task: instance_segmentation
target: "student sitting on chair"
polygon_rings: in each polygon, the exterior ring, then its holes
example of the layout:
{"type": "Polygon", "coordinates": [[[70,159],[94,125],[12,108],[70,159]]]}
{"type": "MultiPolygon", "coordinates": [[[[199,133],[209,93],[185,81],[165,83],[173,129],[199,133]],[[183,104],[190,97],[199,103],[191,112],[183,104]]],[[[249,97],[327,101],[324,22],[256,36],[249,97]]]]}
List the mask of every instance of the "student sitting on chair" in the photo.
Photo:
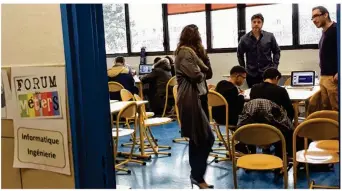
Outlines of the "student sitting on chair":
{"type": "MultiPolygon", "coordinates": [[[[117,82],[121,84],[122,86],[133,94],[138,94],[139,90],[138,89],[135,85],[135,82],[130,69],[125,65],[125,61],[124,57],[120,57],[122,56],[115,58],[115,63],[113,67],[111,69],[107,70],[108,80],[110,82],[117,82]]],[[[121,100],[120,92],[113,92],[115,93],[110,93],[110,99],[113,100],[121,100]]]]}
{"type": "MultiPolygon", "coordinates": [[[[215,90],[219,93],[225,98],[228,103],[228,113],[229,125],[237,125],[238,117],[239,114],[241,114],[244,104],[244,96],[240,93],[244,92],[237,87],[242,85],[245,81],[247,73],[245,69],[246,68],[244,68],[240,66],[234,66],[230,71],[230,78],[227,80],[223,80],[218,83],[215,90]]],[[[218,106],[212,108],[212,113],[214,121],[219,124],[224,124],[226,123],[226,119],[225,106],[218,106]]]]}
{"type": "MultiPolygon", "coordinates": [[[[283,133],[286,143],[288,155],[292,156],[292,136],[294,128],[292,123],[294,116],[294,110],[293,106],[286,89],[281,87],[277,85],[281,77],[281,73],[277,69],[273,68],[269,68],[264,72],[263,77],[264,82],[254,85],[250,93],[250,97],[251,101],[246,105],[242,114],[239,118],[238,127],[245,124],[256,123],[264,123],[272,125],[276,127],[283,133]],[[267,100],[270,102],[262,101],[259,100],[267,100]]],[[[281,156],[281,143],[275,143],[275,153],[277,156],[281,156]]],[[[302,143],[297,145],[303,145],[302,143]]]]}
{"type": "MultiPolygon", "coordinates": [[[[153,93],[148,92],[148,100],[151,108],[155,115],[162,115],[164,107],[166,92],[166,86],[171,77],[171,67],[168,60],[169,59],[163,58],[158,61],[158,62],[154,64],[152,72],[142,77],[141,82],[144,84],[150,84],[150,87],[151,87],[151,83],[154,88],[150,88],[149,87],[149,91],[153,91],[153,93]]],[[[172,90],[168,91],[172,93],[172,90]]]]}

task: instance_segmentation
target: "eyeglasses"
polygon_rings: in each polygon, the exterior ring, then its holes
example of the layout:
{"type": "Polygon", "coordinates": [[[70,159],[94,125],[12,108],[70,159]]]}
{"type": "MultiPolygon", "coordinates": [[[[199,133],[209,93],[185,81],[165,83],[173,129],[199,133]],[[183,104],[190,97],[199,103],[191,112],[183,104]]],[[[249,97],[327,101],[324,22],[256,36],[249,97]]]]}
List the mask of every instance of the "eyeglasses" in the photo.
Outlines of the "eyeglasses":
{"type": "Polygon", "coordinates": [[[323,14],[315,14],[317,15],[313,15],[311,19],[312,20],[313,20],[317,17],[325,15],[323,14]]]}

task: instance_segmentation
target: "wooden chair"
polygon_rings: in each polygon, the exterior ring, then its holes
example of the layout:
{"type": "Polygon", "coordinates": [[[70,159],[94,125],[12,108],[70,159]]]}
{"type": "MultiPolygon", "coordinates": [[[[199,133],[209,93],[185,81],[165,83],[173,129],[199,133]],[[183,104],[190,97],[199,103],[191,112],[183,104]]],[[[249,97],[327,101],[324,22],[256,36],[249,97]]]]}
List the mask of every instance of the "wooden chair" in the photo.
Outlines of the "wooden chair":
{"type": "MultiPolygon", "coordinates": [[[[120,92],[121,97],[122,101],[126,101],[135,100],[135,99],[132,93],[125,89],[122,89],[120,92]]],[[[147,116],[148,117],[152,117],[154,116],[154,112],[146,112],[147,116]]]]}
{"type": "MultiPolygon", "coordinates": [[[[173,88],[173,93],[175,104],[175,110],[177,118],[178,123],[180,128],[181,128],[181,124],[179,116],[179,111],[177,105],[177,91],[178,85],[175,85],[173,88]]],[[[173,141],[174,143],[179,142],[184,142],[182,141],[188,142],[189,140],[188,138],[184,137],[180,138],[173,139],[173,141]]]]}
{"type": "Polygon", "coordinates": [[[213,128],[214,131],[217,135],[219,141],[223,143],[224,148],[213,148],[214,151],[221,150],[226,150],[225,157],[218,157],[218,159],[215,159],[215,162],[230,160],[232,155],[231,152],[231,147],[229,135],[230,133],[230,128],[237,128],[234,126],[230,126],[228,117],[229,115],[228,111],[229,113],[228,107],[229,109],[228,103],[224,97],[219,93],[213,90],[209,90],[208,95],[209,118],[210,124],[213,128]],[[216,122],[214,122],[212,115],[212,107],[216,107],[218,106],[225,106],[226,118],[225,125],[224,123],[225,127],[226,134],[222,135],[220,127],[216,122]]]}
{"type": "MultiPolygon", "coordinates": [[[[172,122],[172,120],[171,118],[161,117],[147,118],[146,114],[145,107],[139,107],[143,110],[141,112],[143,115],[142,119],[143,119],[141,123],[144,127],[146,135],[146,137],[149,143],[149,147],[152,149],[152,152],[146,152],[146,154],[154,154],[156,155],[161,154],[171,156],[171,153],[167,152],[159,152],[159,148],[163,148],[170,149],[172,148],[169,146],[163,146],[159,145],[154,137],[150,128],[151,127],[156,126],[160,126],[172,122]]],[[[143,100],[139,96],[135,94],[134,96],[136,100],[137,101],[141,101],[143,100]]],[[[144,149],[146,148],[142,148],[140,149],[144,149]]]]}
{"type": "Polygon", "coordinates": [[[125,88],[120,84],[121,83],[116,82],[108,82],[109,92],[112,93],[122,91],[120,90],[125,88]]]}
{"type": "Polygon", "coordinates": [[[327,186],[323,186],[315,185],[315,181],[310,181],[308,164],[334,164],[339,162],[339,155],[335,152],[326,151],[324,150],[320,151],[316,151],[308,150],[308,139],[313,140],[325,140],[337,138],[339,134],[339,127],[338,122],[331,119],[318,118],[314,119],[310,119],[305,121],[298,126],[295,130],[293,134],[293,174],[294,188],[296,188],[297,178],[297,167],[298,163],[305,163],[306,174],[309,188],[339,188],[337,187],[327,186]],[[296,144],[297,136],[304,138],[304,150],[297,151],[296,144]]]}
{"type": "MultiPolygon", "coordinates": [[[[339,140],[321,140],[319,141],[314,141],[311,143],[310,144],[308,150],[317,151],[321,151],[321,150],[334,152],[339,153],[339,140]]],[[[307,120],[312,119],[318,118],[322,118],[331,119],[337,122],[338,122],[339,118],[339,114],[337,111],[327,110],[321,110],[323,111],[318,111],[313,113],[307,117],[307,120]]]]}
{"type": "Polygon", "coordinates": [[[162,117],[165,117],[166,111],[168,105],[169,93],[169,87],[175,87],[173,86],[177,85],[177,83],[176,76],[175,76],[171,78],[168,82],[166,86],[166,94],[164,108],[163,112],[162,117]]]}
{"type": "MultiPolygon", "coordinates": [[[[146,164],[145,162],[133,159],[132,158],[133,151],[134,151],[136,136],[135,136],[138,125],[137,124],[137,116],[136,114],[138,110],[137,104],[135,102],[131,102],[120,111],[117,116],[116,125],[112,130],[112,136],[114,140],[114,156],[118,155],[117,154],[119,137],[128,136],[128,135],[132,135],[133,139],[133,143],[131,149],[128,159],[122,161],[115,165],[115,169],[117,170],[124,171],[130,174],[132,172],[131,171],[125,168],[121,168],[121,166],[127,163],[132,162],[133,162],[144,165],[146,164]],[[134,119],[134,128],[132,129],[120,128],[120,126],[119,119],[123,117],[124,118],[130,118],[134,119]]],[[[111,118],[112,124],[113,122],[113,118],[111,118]]]]}
{"type": "MultiPolygon", "coordinates": [[[[135,99],[132,93],[126,89],[121,89],[120,92],[121,100],[124,101],[135,101],[135,99]]],[[[135,120],[133,119],[135,118],[125,118],[126,122],[125,124],[128,129],[132,128],[130,126],[131,121],[135,120]]],[[[154,115],[154,113],[152,112],[146,112],[147,117],[153,117],[154,115]]],[[[128,146],[132,145],[132,142],[127,142],[129,143],[124,143],[120,145],[122,146],[128,146]]],[[[136,138],[136,142],[135,144],[139,145],[139,137],[136,138]]],[[[131,137],[130,141],[131,141],[134,139],[131,137]]],[[[141,107],[145,107],[144,105],[141,107]]],[[[138,113],[137,114],[138,116],[138,113]]]]}
{"type": "Polygon", "coordinates": [[[234,145],[236,140],[246,144],[251,145],[261,146],[265,145],[269,145],[276,142],[281,141],[282,145],[282,159],[278,157],[273,155],[263,154],[249,154],[239,157],[236,161],[235,156],[235,147],[232,147],[233,176],[234,180],[234,187],[237,188],[237,173],[236,175],[237,168],[241,168],[251,170],[265,170],[282,169],[283,173],[284,183],[284,188],[286,189],[288,185],[287,167],[286,144],[284,137],[281,132],[276,128],[270,125],[264,124],[249,124],[241,127],[236,130],[233,135],[232,140],[232,144],[234,145]]]}

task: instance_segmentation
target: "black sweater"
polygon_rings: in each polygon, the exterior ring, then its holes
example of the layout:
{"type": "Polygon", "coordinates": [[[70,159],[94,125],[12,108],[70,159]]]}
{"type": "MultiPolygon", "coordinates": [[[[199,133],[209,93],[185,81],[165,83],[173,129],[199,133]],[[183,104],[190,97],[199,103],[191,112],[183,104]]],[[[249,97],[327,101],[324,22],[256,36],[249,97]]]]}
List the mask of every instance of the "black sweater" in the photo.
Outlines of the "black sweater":
{"type": "MultiPolygon", "coordinates": [[[[216,91],[222,95],[226,100],[228,103],[228,113],[229,125],[236,125],[238,120],[238,115],[240,115],[242,111],[244,104],[244,97],[243,95],[239,95],[239,92],[236,86],[232,83],[226,80],[223,80],[218,83],[216,87],[216,91]]],[[[224,124],[226,123],[226,119],[225,106],[216,106],[218,107],[213,107],[212,111],[213,117],[218,124],[224,124]]]]}
{"type": "Polygon", "coordinates": [[[333,23],[326,31],[322,33],[322,36],[319,43],[319,55],[320,61],[321,75],[325,75],[332,76],[336,74],[338,70],[338,66],[337,53],[338,55],[337,46],[337,30],[336,23],[333,23]]]}
{"type": "Polygon", "coordinates": [[[281,87],[277,85],[266,82],[262,82],[264,83],[257,84],[252,87],[250,94],[250,99],[259,99],[257,98],[265,99],[269,100],[284,108],[287,112],[288,118],[292,121],[294,117],[294,110],[293,106],[286,89],[281,87]]]}

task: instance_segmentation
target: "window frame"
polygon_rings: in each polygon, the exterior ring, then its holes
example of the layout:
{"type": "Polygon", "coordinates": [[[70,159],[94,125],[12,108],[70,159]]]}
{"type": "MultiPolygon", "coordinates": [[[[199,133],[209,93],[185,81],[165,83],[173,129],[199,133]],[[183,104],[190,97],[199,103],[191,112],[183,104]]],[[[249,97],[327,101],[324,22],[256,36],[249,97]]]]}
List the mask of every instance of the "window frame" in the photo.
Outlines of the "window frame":
{"type": "MultiPolygon", "coordinates": [[[[298,4],[292,4],[292,31],[293,45],[284,46],[280,46],[280,50],[287,50],[310,49],[318,49],[318,44],[299,44],[299,8],[298,4]]],[[[212,37],[211,8],[211,4],[205,4],[206,25],[207,53],[233,53],[237,51],[237,47],[235,48],[212,48],[212,37]]],[[[170,55],[174,54],[174,51],[170,51],[170,47],[168,25],[168,12],[167,4],[161,4],[162,13],[163,31],[163,41],[164,51],[146,52],[147,56],[151,56],[170,55]]],[[[132,52],[131,42],[130,27],[129,8],[128,3],[124,4],[125,10],[126,33],[127,43],[127,53],[123,53],[107,54],[107,58],[115,57],[120,56],[131,57],[140,56],[140,52],[132,52]]],[[[262,6],[267,4],[252,5],[244,4],[236,4],[237,12],[238,42],[246,32],[246,24],[245,20],[246,14],[246,7],[251,6],[262,6]]],[[[338,5],[336,4],[336,10],[338,5]]],[[[185,14],[184,12],[179,14],[185,14]]]]}

